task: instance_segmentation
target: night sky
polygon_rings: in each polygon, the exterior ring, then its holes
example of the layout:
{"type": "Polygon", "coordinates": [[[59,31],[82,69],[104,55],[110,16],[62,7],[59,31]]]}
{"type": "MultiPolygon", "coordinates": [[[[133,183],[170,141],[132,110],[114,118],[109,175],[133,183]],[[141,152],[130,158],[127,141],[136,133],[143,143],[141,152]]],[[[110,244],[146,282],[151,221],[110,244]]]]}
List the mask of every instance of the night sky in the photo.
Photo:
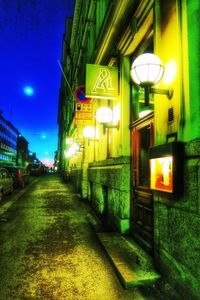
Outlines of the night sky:
{"type": "Polygon", "coordinates": [[[61,60],[63,35],[65,30],[65,18],[73,15],[74,0],[0,0],[0,51],[1,55],[0,64],[0,108],[3,112],[3,117],[10,121],[22,134],[26,138],[29,143],[29,150],[36,153],[38,158],[46,163],[54,158],[54,152],[57,148],[58,131],[57,122],[58,101],[61,73],[57,60],[61,60]],[[32,87],[26,90],[25,87],[32,87]]]}

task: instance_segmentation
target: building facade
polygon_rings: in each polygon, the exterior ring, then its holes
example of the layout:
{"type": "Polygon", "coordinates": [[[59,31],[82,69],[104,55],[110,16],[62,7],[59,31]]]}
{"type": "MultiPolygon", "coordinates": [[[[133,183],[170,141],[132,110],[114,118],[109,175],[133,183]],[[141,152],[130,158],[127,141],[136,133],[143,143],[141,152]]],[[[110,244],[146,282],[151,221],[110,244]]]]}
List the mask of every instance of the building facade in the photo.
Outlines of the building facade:
{"type": "Polygon", "coordinates": [[[18,135],[17,146],[17,152],[16,163],[18,166],[27,167],[28,163],[29,163],[29,159],[28,154],[29,153],[28,146],[29,143],[28,142],[21,134],[18,135]]]}
{"type": "Polygon", "coordinates": [[[199,21],[198,17],[200,6],[199,2],[194,0],[114,1],[101,0],[97,1],[89,0],[85,1],[77,0],[75,3],[74,16],[66,32],[63,45],[62,62],[63,73],[60,92],[58,121],[59,127],[59,145],[58,150],[59,168],[73,183],[84,199],[88,201],[98,214],[112,229],[129,236],[153,257],[155,266],[164,279],[172,289],[177,299],[198,299],[200,276],[199,255],[200,243],[198,230],[200,223],[199,163],[200,151],[200,126],[199,119],[200,107],[199,72],[200,68],[199,51],[199,21]],[[164,67],[164,75],[154,88],[148,87],[149,101],[143,88],[135,83],[130,76],[133,61],[143,53],[157,54],[164,67]],[[112,121],[103,125],[97,118],[97,110],[102,107],[109,107],[112,112],[112,121]],[[114,89],[114,80],[111,75],[111,68],[117,70],[117,81],[118,85],[117,96],[102,96],[100,89],[106,91],[114,89]],[[80,98],[77,91],[83,84],[90,99],[80,98]],[[84,128],[89,125],[94,127],[94,135],[85,137],[84,128]],[[89,95],[87,89],[91,82],[95,82],[93,89],[97,94],[89,95]],[[100,66],[95,80],[95,73],[87,65],[100,66]],[[90,114],[84,114],[86,105],[90,114]]]}
{"type": "Polygon", "coordinates": [[[28,142],[20,133],[14,125],[3,117],[2,113],[0,113],[0,165],[2,166],[11,165],[15,166],[16,165],[24,167],[28,165],[29,158],[28,160],[28,142]]]}
{"type": "Polygon", "coordinates": [[[12,124],[3,117],[2,113],[0,113],[0,163],[3,164],[9,164],[14,165],[16,164],[17,152],[17,147],[18,131],[12,124]]]}

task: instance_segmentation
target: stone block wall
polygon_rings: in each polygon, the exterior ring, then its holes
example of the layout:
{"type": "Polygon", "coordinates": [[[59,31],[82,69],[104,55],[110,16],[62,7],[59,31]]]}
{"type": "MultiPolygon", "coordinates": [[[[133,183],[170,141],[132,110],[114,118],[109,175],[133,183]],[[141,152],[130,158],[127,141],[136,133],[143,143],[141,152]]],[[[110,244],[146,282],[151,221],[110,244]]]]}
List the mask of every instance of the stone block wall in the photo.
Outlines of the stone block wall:
{"type": "Polygon", "coordinates": [[[200,253],[200,235],[199,231],[200,225],[200,140],[196,140],[185,144],[184,159],[184,171],[183,194],[181,197],[175,196],[166,196],[165,194],[157,193],[154,194],[154,225],[155,247],[155,262],[157,267],[174,291],[177,291],[177,299],[199,299],[200,281],[200,261],[199,257],[200,253]]]}
{"type": "Polygon", "coordinates": [[[77,168],[78,169],[73,168],[75,169],[72,169],[70,175],[70,179],[73,184],[75,189],[78,192],[76,193],[81,193],[82,185],[81,187],[82,181],[82,170],[77,168]]]}
{"type": "Polygon", "coordinates": [[[117,230],[121,233],[126,233],[129,231],[130,221],[130,157],[121,157],[119,158],[113,158],[103,161],[94,162],[89,164],[88,173],[88,180],[90,185],[91,193],[91,201],[92,205],[98,214],[103,217],[106,222],[112,227],[117,230]]]}

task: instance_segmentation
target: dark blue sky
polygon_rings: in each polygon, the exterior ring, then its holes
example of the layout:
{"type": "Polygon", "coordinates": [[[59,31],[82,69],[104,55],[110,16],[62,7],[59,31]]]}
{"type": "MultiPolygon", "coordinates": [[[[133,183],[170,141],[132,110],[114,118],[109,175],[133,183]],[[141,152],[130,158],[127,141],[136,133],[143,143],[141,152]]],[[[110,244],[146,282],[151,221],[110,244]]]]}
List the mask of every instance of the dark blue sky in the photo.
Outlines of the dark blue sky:
{"type": "Polygon", "coordinates": [[[57,118],[58,100],[61,72],[57,61],[61,59],[63,34],[65,29],[65,18],[73,15],[73,0],[0,0],[0,73],[0,108],[3,112],[3,116],[13,124],[24,136],[29,142],[29,150],[37,153],[37,157],[41,159],[53,159],[55,150],[57,149],[57,118]],[[26,85],[33,87],[34,91],[33,96],[26,96],[23,90],[26,85]]]}

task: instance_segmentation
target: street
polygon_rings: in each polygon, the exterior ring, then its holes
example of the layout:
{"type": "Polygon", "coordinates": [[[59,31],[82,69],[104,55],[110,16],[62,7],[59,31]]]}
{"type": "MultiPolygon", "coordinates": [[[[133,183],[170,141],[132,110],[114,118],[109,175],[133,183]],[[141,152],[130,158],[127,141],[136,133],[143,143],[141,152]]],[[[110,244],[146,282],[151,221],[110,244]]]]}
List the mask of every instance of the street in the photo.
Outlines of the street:
{"type": "MultiPolygon", "coordinates": [[[[0,222],[0,300],[15,300],[30,299],[57,300],[84,299],[88,300],[141,299],[146,299],[137,288],[125,290],[120,284],[104,252],[97,239],[94,231],[88,221],[92,217],[89,205],[80,200],[77,195],[70,186],[62,182],[58,176],[54,175],[43,177],[26,189],[19,199],[15,201],[5,210],[1,209],[0,222]]],[[[0,208],[5,207],[12,197],[11,195],[0,204],[0,208]]]]}

